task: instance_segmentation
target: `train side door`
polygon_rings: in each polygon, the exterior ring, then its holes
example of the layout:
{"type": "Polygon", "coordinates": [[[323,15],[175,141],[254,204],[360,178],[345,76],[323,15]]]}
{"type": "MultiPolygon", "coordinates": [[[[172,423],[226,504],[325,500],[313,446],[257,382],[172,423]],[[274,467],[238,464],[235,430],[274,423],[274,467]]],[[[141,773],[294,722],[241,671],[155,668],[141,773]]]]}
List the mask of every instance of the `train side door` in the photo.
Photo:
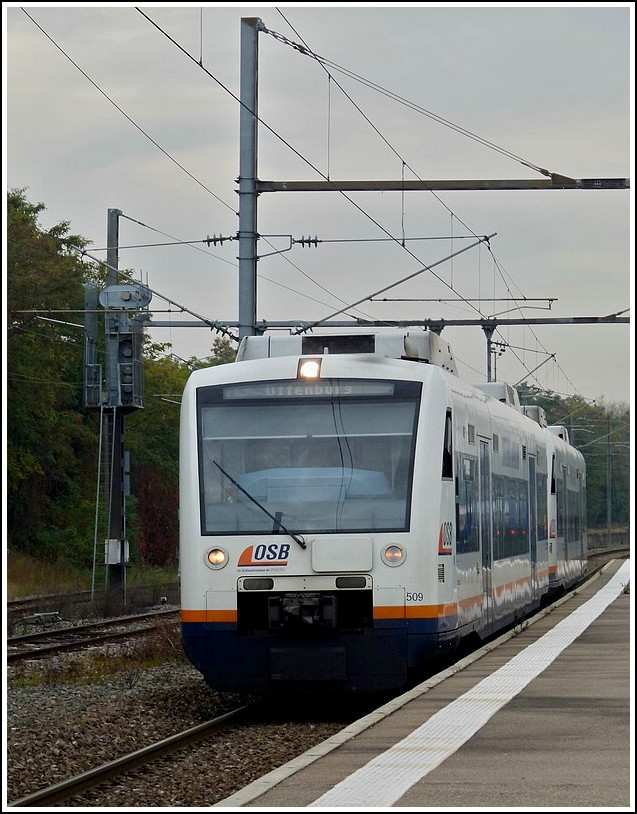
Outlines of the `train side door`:
{"type": "Polygon", "coordinates": [[[537,578],[537,499],[536,476],[536,462],[534,456],[529,456],[528,460],[529,466],[529,510],[528,514],[529,532],[529,545],[530,567],[531,587],[533,596],[536,597],[539,593],[539,588],[537,578]]]}
{"type": "Polygon", "coordinates": [[[492,510],[490,454],[488,441],[480,440],[479,461],[479,491],[480,535],[482,558],[483,622],[488,626],[493,620],[492,555],[492,510]]]}
{"type": "MultiPolygon", "coordinates": [[[[562,524],[564,548],[564,561],[565,573],[568,568],[569,558],[569,550],[570,535],[569,522],[570,514],[569,499],[567,481],[567,467],[563,465],[562,470],[562,488],[561,486],[563,508],[562,513],[563,520],[562,524]]],[[[559,504],[558,509],[559,512],[559,504]]]]}
{"type": "Polygon", "coordinates": [[[586,489],[585,481],[581,472],[578,476],[579,490],[579,518],[580,540],[581,564],[583,572],[584,564],[587,558],[587,512],[586,489]]]}

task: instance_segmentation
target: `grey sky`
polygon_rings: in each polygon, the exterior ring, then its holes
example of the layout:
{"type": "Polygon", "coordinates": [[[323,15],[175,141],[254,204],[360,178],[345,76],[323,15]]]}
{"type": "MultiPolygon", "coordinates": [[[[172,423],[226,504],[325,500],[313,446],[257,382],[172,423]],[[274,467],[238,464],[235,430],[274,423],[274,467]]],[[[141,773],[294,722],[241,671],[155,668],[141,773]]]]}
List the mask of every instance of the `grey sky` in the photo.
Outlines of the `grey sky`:
{"type": "MultiPolygon", "coordinates": [[[[259,130],[259,178],[275,180],[319,180],[314,168],[334,179],[439,179],[542,178],[539,173],[425,116],[418,108],[429,111],[537,166],[576,178],[632,177],[634,4],[532,4],[282,5],[154,4],[140,7],[174,43],[128,3],[91,6],[4,4],[5,176],[8,187],[26,187],[29,201],[45,203],[44,228],[65,220],[97,250],[106,246],[107,209],[121,209],[120,244],[125,246],[236,235],[239,105],[229,92],[239,95],[241,17],[260,17],[268,30],[305,45],[332,63],[332,80],[317,62],[268,33],[259,34],[259,114],[270,128],[259,130]],[[139,127],[198,180],[190,177],[154,145],[139,127]],[[341,84],[369,122],[340,91],[341,84]]],[[[263,194],[259,199],[258,319],[315,321],[462,248],[464,235],[497,233],[489,251],[475,249],[438,268],[382,295],[420,302],[365,302],[349,313],[376,319],[477,318],[515,307],[500,298],[543,298],[510,316],[604,316],[631,307],[634,260],[632,190],[351,194],[354,204],[336,193],[263,194]],[[317,236],[324,244],[267,255],[290,245],[286,237],[317,236]],[[445,238],[406,242],[414,256],[386,240],[385,230],[398,238],[445,238]],[[458,296],[483,302],[441,302],[458,296]],[[552,311],[539,310],[552,297],[552,311]]],[[[510,344],[497,363],[497,377],[515,383],[522,379],[557,392],[626,403],[632,398],[632,325],[503,327],[493,338],[510,344]],[[551,353],[556,357],[529,375],[551,353]]],[[[165,296],[213,320],[238,319],[237,242],[214,247],[173,246],[121,250],[119,263],[165,296]]],[[[480,382],[486,375],[485,337],[480,328],[446,328],[442,336],[453,345],[463,379],[480,382]]],[[[173,311],[174,328],[154,330],[155,341],[171,342],[178,357],[208,356],[215,336],[205,329],[178,328],[181,315],[173,311]]],[[[167,303],[155,296],[150,308],[165,309],[167,303]]]]}

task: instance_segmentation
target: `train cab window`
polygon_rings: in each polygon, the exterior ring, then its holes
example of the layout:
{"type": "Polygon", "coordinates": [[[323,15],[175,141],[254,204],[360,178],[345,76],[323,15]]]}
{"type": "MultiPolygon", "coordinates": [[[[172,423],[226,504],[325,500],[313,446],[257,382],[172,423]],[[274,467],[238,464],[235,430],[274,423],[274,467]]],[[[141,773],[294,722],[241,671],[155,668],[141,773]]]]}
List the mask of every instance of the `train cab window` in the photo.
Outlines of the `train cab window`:
{"type": "Polygon", "coordinates": [[[202,534],[279,534],[282,527],[294,532],[397,531],[409,529],[414,454],[421,384],[412,382],[343,379],[317,382],[277,381],[201,388],[198,394],[199,414],[199,446],[202,534]]]}

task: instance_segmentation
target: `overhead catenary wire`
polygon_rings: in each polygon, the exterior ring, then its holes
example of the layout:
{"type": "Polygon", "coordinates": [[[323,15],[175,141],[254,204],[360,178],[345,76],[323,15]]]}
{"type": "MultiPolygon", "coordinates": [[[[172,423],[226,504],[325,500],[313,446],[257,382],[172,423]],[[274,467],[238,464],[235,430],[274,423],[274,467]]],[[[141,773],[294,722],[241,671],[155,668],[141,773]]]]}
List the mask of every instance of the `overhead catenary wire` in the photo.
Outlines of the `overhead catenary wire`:
{"type": "MultiPolygon", "coordinates": [[[[142,284],[135,280],[128,271],[124,270],[116,269],[121,278],[128,282],[136,285],[140,284],[150,292],[158,296],[165,301],[177,307],[180,313],[186,313],[199,319],[210,327],[211,329],[223,334],[234,341],[238,341],[238,336],[233,333],[224,325],[223,321],[214,320],[204,316],[173,300],[166,295],[152,288],[146,284],[142,284]]],[[[107,262],[93,256],[83,248],[79,247],[71,247],[82,256],[85,256],[107,268],[112,268],[107,262]]]]}
{"type": "MultiPolygon", "coordinates": [[[[126,214],[122,213],[120,216],[148,229],[172,238],[177,243],[183,243],[207,255],[218,259],[222,259],[231,265],[236,269],[239,265],[235,262],[226,260],[213,253],[208,252],[196,245],[189,242],[181,241],[169,234],[149,225],[126,214]]],[[[261,273],[258,274],[259,279],[304,297],[328,308],[327,304],[305,293],[300,292],[291,287],[272,279],[261,273]]],[[[345,303],[342,299],[329,290],[324,286],[316,281],[288,258],[284,255],[284,259],[294,267],[312,283],[338,301],[345,303]]],[[[368,315],[361,311],[362,316],[368,316],[368,315]]],[[[118,249],[129,248],[120,246],[118,249]]]]}
{"type": "MultiPolygon", "coordinates": [[[[451,210],[435,191],[428,187],[426,183],[413,169],[398,152],[388,140],[373,123],[369,117],[364,113],[360,107],[338,82],[337,83],[323,64],[322,66],[330,80],[336,84],[347,99],[352,104],[374,131],[401,162],[401,170],[404,178],[404,170],[406,166],[423,185],[423,189],[428,190],[436,199],[439,203],[453,215],[451,210]]],[[[475,238],[479,236],[459,218],[458,219],[471,235],[475,238]]],[[[392,239],[406,250],[404,234],[402,240],[392,236],[392,239]]],[[[277,9],[281,15],[295,32],[299,37],[298,33],[285,17],[279,9],[277,9]]],[[[436,278],[452,290],[454,286],[451,286],[435,274],[436,278]]],[[[310,55],[315,56],[311,50],[304,45],[304,50],[310,55]]],[[[269,31],[264,25],[264,31],[275,36],[274,32],[269,31]]],[[[407,250],[415,259],[421,262],[420,259],[407,250]]],[[[341,191],[345,198],[351,201],[351,199],[341,191]]],[[[292,44],[290,40],[285,39],[288,44],[292,44]]],[[[316,60],[321,64],[320,58],[316,60]]],[[[381,226],[382,230],[389,233],[381,226]]]]}
{"type": "MultiPolygon", "coordinates": [[[[221,322],[213,320],[195,312],[143,283],[143,287],[153,294],[155,294],[164,300],[178,307],[182,312],[187,313],[201,320],[211,328],[223,334],[236,341],[238,337],[227,329],[221,322]]],[[[95,257],[85,250],[79,247],[71,247],[80,254],[81,258],[85,256],[109,269],[113,270],[113,267],[105,261],[95,257]]],[[[138,283],[129,273],[123,270],[115,269],[122,278],[129,282],[137,285],[138,283]]]]}
{"type": "MultiPolygon", "coordinates": [[[[413,108],[446,126],[450,126],[453,129],[512,159],[546,176],[553,175],[548,170],[522,158],[513,153],[466,130],[402,98],[373,83],[363,79],[350,71],[351,76],[361,81],[368,86],[378,90],[413,108]]],[[[301,46],[275,32],[270,31],[264,26],[265,32],[282,41],[304,55],[313,58],[322,65],[330,80],[338,86],[346,97],[369,123],[396,156],[400,158],[403,171],[405,166],[409,166],[403,158],[373,124],[342,86],[337,83],[324,65],[333,64],[316,54],[305,44],[301,46]]],[[[513,293],[506,282],[501,264],[498,260],[489,245],[489,250],[493,258],[494,263],[500,274],[505,285],[507,292],[512,295],[513,293]]],[[[544,350],[553,360],[574,390],[578,391],[556,360],[556,354],[551,354],[542,346],[544,350]]],[[[296,35],[300,36],[282,12],[278,8],[277,10],[296,35]]],[[[518,355],[513,353],[516,358],[527,371],[527,375],[532,375],[524,362],[518,355]]],[[[432,191],[437,200],[450,211],[452,218],[454,214],[439,197],[432,191]]],[[[531,332],[538,342],[540,341],[531,327],[531,332]]],[[[521,311],[523,306],[518,305],[516,309],[521,311]]],[[[417,174],[409,167],[417,178],[417,174]]],[[[471,231],[461,220],[465,227],[471,231]]],[[[422,185],[426,187],[424,180],[422,185]]],[[[453,285],[449,286],[453,291],[453,285]]],[[[515,284],[519,291],[519,286],[515,284]]]]}
{"type": "MultiPolygon", "coordinates": [[[[452,122],[393,92],[370,80],[363,77],[325,57],[319,55],[314,52],[306,45],[302,46],[290,40],[283,35],[265,28],[265,32],[304,55],[309,57],[324,65],[349,77],[371,89],[455,131],[499,153],[504,156],[512,159],[524,166],[546,176],[553,175],[550,171],[482,137],[463,127],[452,122]]],[[[288,25],[298,34],[283,13],[277,8],[278,12],[288,25]]]]}
{"type": "MultiPolygon", "coordinates": [[[[397,152],[386,138],[382,134],[377,127],[373,124],[369,118],[354,101],[351,97],[337,81],[336,84],[347,98],[361,114],[369,124],[396,156],[400,158],[403,175],[404,178],[404,170],[405,166],[409,166],[403,157],[397,152]]],[[[431,190],[431,191],[434,196],[450,213],[452,218],[454,217],[454,213],[449,208],[436,193],[431,190]]],[[[533,375],[532,371],[528,371],[526,364],[520,358],[517,354],[513,354],[527,371],[527,375],[533,375]]],[[[316,56],[305,45],[303,49],[298,48],[296,49],[311,56],[316,56]]],[[[309,327],[313,327],[337,314],[331,314],[323,320],[310,323],[309,327]]],[[[496,258],[491,249],[490,245],[488,245],[489,250],[493,258],[497,268],[499,269],[496,258]]],[[[409,168],[416,177],[423,182],[423,186],[427,188],[426,183],[420,179],[417,173],[410,167],[409,168]]],[[[327,73],[330,81],[334,81],[331,75],[324,65],[321,65],[327,73]]],[[[443,281],[451,290],[455,292],[453,285],[453,277],[451,285],[443,281]]],[[[472,230],[460,219],[458,218],[462,224],[466,228],[473,234],[472,230]]],[[[550,175],[549,172],[540,168],[536,167],[538,169],[545,175],[550,175]]],[[[294,28],[280,11],[278,11],[294,31],[294,28]]],[[[461,296],[460,294],[461,299],[469,304],[470,304],[470,300],[461,296]]],[[[401,244],[404,249],[405,247],[404,234],[401,244]]],[[[295,45],[290,41],[286,39],[287,44],[295,45]]],[[[507,285],[506,287],[508,293],[512,293],[507,285]]],[[[480,309],[475,309],[482,315],[483,315],[480,309]]],[[[367,297],[366,299],[371,300],[373,297],[367,297]]],[[[551,358],[555,359],[555,354],[553,354],[551,358]]],[[[269,32],[266,28],[266,33],[272,33],[274,32],[269,32]]],[[[442,279],[437,276],[439,275],[434,275],[440,280],[442,279]]],[[[455,255],[452,254],[449,259],[450,259],[455,255]]],[[[307,330],[306,326],[303,330],[307,330]]],[[[275,36],[280,37],[280,35],[276,35],[275,36]]],[[[320,62],[320,59],[316,60],[320,62]]],[[[520,308],[519,305],[516,307],[520,308]]],[[[298,32],[296,32],[298,37],[298,32]]]]}
{"type": "MultiPolygon", "coordinates": [[[[202,55],[201,57],[200,55],[199,63],[202,63],[203,61],[202,55]]],[[[392,238],[392,240],[397,240],[394,238],[392,238]]],[[[310,278],[309,277],[308,275],[308,278],[309,279],[312,279],[310,278]]],[[[285,258],[286,260],[289,258],[285,258]]],[[[267,279],[266,277],[265,279],[267,279]]],[[[272,282],[271,280],[270,282],[272,282]]],[[[39,26],[38,25],[38,27],[39,27],[39,26]]],[[[47,34],[47,36],[48,36],[48,35],[47,34]]],[[[108,98],[108,97],[107,96],[107,98],[108,98]]],[[[541,168],[540,167],[540,169],[541,169],[541,168]]],[[[214,194],[214,193],[213,192],[213,194],[214,194]]],[[[495,259],[495,258],[494,257],[494,259],[495,259]]],[[[444,281],[443,280],[443,282],[444,282],[444,281]]],[[[330,291],[330,293],[331,293],[331,292],[330,291]]],[[[161,295],[160,294],[160,296],[161,296],[161,295]]]]}
{"type": "MultiPolygon", "coordinates": [[[[369,295],[367,295],[348,307],[351,308],[382,293],[387,290],[403,283],[426,271],[431,271],[433,267],[449,260],[452,256],[456,256],[474,247],[482,242],[487,241],[495,235],[490,235],[479,239],[478,242],[470,245],[428,266],[426,266],[399,280],[369,295]]],[[[342,309],[319,320],[312,322],[292,333],[300,333],[315,327],[340,314],[347,309],[342,309]]]]}
{"type": "MultiPolygon", "coordinates": [[[[126,117],[128,121],[132,124],[172,161],[190,177],[229,209],[234,212],[233,207],[218,196],[178,162],[155,140],[116,104],[86,73],[55,41],[34,19],[33,17],[25,12],[26,15],[49,40],[82,74],[114,107],[126,117]]],[[[305,272],[297,265],[286,257],[283,258],[315,285],[341,302],[345,302],[335,295],[305,272]]],[[[286,289],[316,302],[321,302],[311,297],[260,274],[260,278],[272,284],[281,286],[286,289]]],[[[203,62],[201,57],[198,63],[203,69],[203,62]]],[[[200,247],[192,246],[202,252],[200,247]]],[[[222,258],[218,258],[226,262],[230,262],[222,258]]],[[[364,317],[368,315],[361,311],[364,317]]],[[[213,254],[210,256],[219,257],[213,254]]]]}
{"type": "MultiPolygon", "coordinates": [[[[118,245],[118,250],[161,247],[172,245],[186,245],[198,248],[199,243],[210,243],[210,238],[188,241],[175,238],[170,242],[146,244],[118,245]]],[[[345,238],[322,238],[319,242],[323,244],[344,243],[395,242],[395,238],[355,238],[351,239],[345,238]]],[[[339,297],[314,279],[286,257],[285,257],[301,274],[305,276],[314,284],[326,293],[345,304],[345,300],[339,297]]],[[[259,279],[264,280],[273,284],[280,286],[325,306],[325,304],[307,295],[259,273],[259,279]]],[[[448,240],[450,236],[442,235],[433,236],[416,236],[409,238],[402,237],[402,241],[418,241],[448,240]]],[[[164,232],[122,213],[121,216],[144,227],[169,236],[164,232]]],[[[213,253],[203,251],[204,253],[229,264],[236,268],[237,264],[213,253]]],[[[457,240],[472,239],[473,235],[457,236],[457,240]]],[[[92,248],[92,251],[107,251],[109,247],[92,248]]],[[[475,301],[475,298],[467,298],[466,302],[475,301]]],[[[227,240],[235,240],[236,236],[231,236],[227,240]]],[[[362,311],[362,315],[368,317],[369,315],[362,311]]],[[[266,241],[271,246],[270,242],[266,241]]]]}
{"type": "MultiPolygon", "coordinates": [[[[396,156],[401,160],[401,164],[403,175],[405,166],[409,166],[405,160],[394,148],[345,90],[338,82],[335,82],[344,95],[354,106],[396,156]]],[[[295,43],[280,35],[270,31],[264,26],[265,32],[270,34],[276,38],[280,39],[301,53],[314,59],[321,64],[331,81],[335,81],[323,63],[323,59],[311,51],[305,42],[302,47],[295,43]]],[[[549,171],[521,159],[508,151],[506,151],[485,140],[477,139],[486,145],[496,149],[501,152],[505,153],[510,157],[517,159],[527,166],[538,171],[542,174],[548,176],[552,174],[549,171]]],[[[449,208],[435,192],[431,191],[434,196],[450,213],[453,219],[454,214],[449,208]]],[[[504,276],[496,258],[490,246],[489,250],[498,269],[504,281],[504,276]]],[[[298,36],[300,36],[295,29],[279,9],[277,10],[281,16],[295,33],[298,36]]],[[[475,138],[475,134],[471,134],[467,131],[461,128],[453,128],[475,138]]],[[[409,168],[419,180],[423,182],[423,186],[426,188],[426,184],[410,166],[409,168]]],[[[440,117],[436,117],[432,114],[433,118],[446,124],[452,124],[440,117]]],[[[469,231],[477,237],[469,227],[460,219],[461,224],[469,231]]],[[[507,292],[512,294],[508,286],[505,281],[507,292]]],[[[452,285],[446,284],[450,289],[455,291],[452,285]]],[[[373,82],[368,84],[373,87],[373,82]]],[[[404,249],[404,239],[402,245],[404,249]]],[[[527,370],[526,365],[522,363],[527,370]]]]}
{"type": "Polygon", "coordinates": [[[121,114],[171,161],[176,165],[207,192],[213,196],[216,200],[231,211],[234,212],[234,208],[211,190],[181,164],[140,126],[104,91],[99,86],[64,50],[35,20],[23,7],[23,12],[44,35],[74,66],[121,114]]]}
{"type": "MultiPolygon", "coordinates": [[[[71,63],[92,83],[105,97],[109,101],[135,126],[146,136],[150,138],[146,132],[141,128],[115,103],[113,101],[90,77],[76,64],[56,42],[46,33],[42,27],[37,24],[30,15],[26,14],[34,23],[57,48],[62,52],[64,56],[68,58],[71,63]]],[[[368,217],[382,229],[385,233],[389,235],[392,240],[399,242],[397,239],[392,236],[374,219],[370,216],[348,196],[343,193],[340,193],[346,198],[357,208],[364,214],[368,217]]],[[[195,61],[193,57],[184,49],[176,43],[176,41],[165,32],[153,21],[139,9],[136,9],[154,25],[178,47],[183,51],[187,56],[195,61]]],[[[314,166],[297,151],[287,142],[278,135],[275,131],[268,127],[265,123],[261,121],[261,123],[265,126],[278,138],[279,138],[302,159],[316,170],[320,174],[321,174],[314,166]]],[[[206,69],[204,69],[202,63],[202,59],[200,59],[198,63],[199,67],[206,71],[207,74],[216,81],[228,92],[241,104],[242,104],[232,92],[227,89],[223,84],[206,69]]],[[[174,161],[170,155],[153,139],[149,139],[169,158],[174,161]]],[[[198,179],[195,178],[177,162],[174,162],[182,169],[195,180],[199,183],[198,179]]],[[[448,284],[441,278],[437,276],[439,275],[435,275],[439,281],[448,286],[448,284]]],[[[209,190],[214,197],[220,199],[213,192],[209,190]]],[[[416,256],[411,252],[407,252],[414,257],[416,256]]],[[[305,275],[309,279],[313,279],[309,275],[305,275]]],[[[229,205],[225,204],[228,208],[233,209],[229,205]]],[[[403,240],[402,244],[404,249],[405,248],[403,240]]],[[[380,132],[377,129],[377,131],[380,136],[380,132]]],[[[312,281],[317,285],[316,281],[312,281]]],[[[340,302],[343,302],[342,298],[340,302]]],[[[478,308],[474,310],[479,310],[478,308]]],[[[294,266],[297,268],[299,267],[294,266]]],[[[294,265],[296,264],[291,264],[294,265]]],[[[453,291],[453,287],[452,288],[453,291]]]]}
{"type": "MultiPolygon", "coordinates": [[[[329,183],[330,179],[308,159],[259,116],[250,110],[251,115],[277,139],[315,172],[329,183]]],[[[342,196],[356,209],[395,242],[401,246],[400,239],[394,236],[362,207],[342,190],[338,190],[335,185],[335,189],[342,196]]],[[[180,44],[139,8],[136,8],[138,12],[156,28],[188,58],[198,65],[196,59],[180,44]]],[[[199,66],[207,75],[235,99],[242,107],[246,107],[245,103],[215,76],[208,71],[204,66],[199,66]]],[[[404,251],[421,264],[421,259],[411,252],[407,247],[403,247],[404,251]]],[[[441,277],[432,272],[436,278],[445,286],[449,287],[448,283],[441,277]]],[[[479,312],[473,305],[473,309],[479,312]]]]}

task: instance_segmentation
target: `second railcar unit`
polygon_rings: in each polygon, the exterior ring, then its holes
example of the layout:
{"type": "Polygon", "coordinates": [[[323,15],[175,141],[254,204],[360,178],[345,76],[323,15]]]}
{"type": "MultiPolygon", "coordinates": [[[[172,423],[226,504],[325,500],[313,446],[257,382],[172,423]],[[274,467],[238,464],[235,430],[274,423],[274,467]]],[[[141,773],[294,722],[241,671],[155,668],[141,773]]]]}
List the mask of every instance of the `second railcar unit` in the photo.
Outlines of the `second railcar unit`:
{"type": "Polygon", "coordinates": [[[587,562],[586,503],[586,475],[583,455],[569,443],[568,429],[562,426],[548,426],[548,445],[547,450],[550,474],[548,503],[549,511],[549,581],[551,593],[561,593],[582,576],[587,562]]]}
{"type": "Polygon", "coordinates": [[[264,694],[290,692],[366,692],[401,687],[436,656],[455,648],[464,635],[488,636],[541,604],[550,587],[549,505],[552,476],[548,429],[523,414],[514,390],[498,383],[473,386],[458,379],[450,347],[432,332],[343,336],[246,336],[234,363],[197,371],[189,379],[182,398],[180,472],[180,565],[183,643],[189,658],[214,689],[264,694]]]}

